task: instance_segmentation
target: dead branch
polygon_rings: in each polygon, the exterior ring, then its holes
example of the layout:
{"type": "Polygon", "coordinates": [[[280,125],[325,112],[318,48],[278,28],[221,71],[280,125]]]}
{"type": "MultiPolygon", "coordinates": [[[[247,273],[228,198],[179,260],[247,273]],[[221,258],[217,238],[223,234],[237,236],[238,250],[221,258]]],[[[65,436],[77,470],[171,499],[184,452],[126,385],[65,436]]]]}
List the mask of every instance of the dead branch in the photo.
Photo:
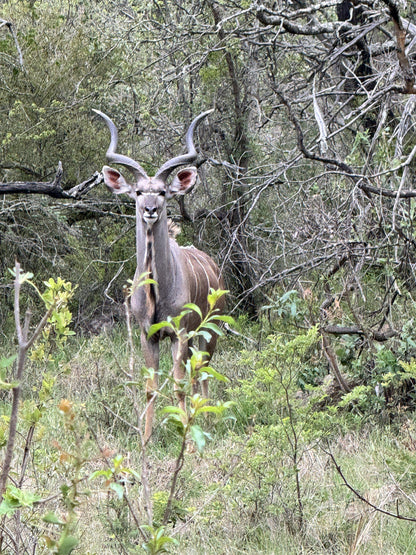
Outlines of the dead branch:
{"type": "Polygon", "coordinates": [[[96,172],[89,178],[85,181],[75,186],[68,190],[64,190],[62,186],[63,170],[61,162],[59,162],[57,171],[54,179],[50,182],[36,182],[32,181],[22,182],[13,182],[0,184],[0,194],[43,194],[54,198],[69,199],[78,199],[87,194],[90,190],[103,182],[102,173],[96,172]]]}
{"type": "Polygon", "coordinates": [[[319,23],[315,20],[309,21],[306,25],[301,25],[293,23],[293,16],[290,14],[286,14],[272,11],[263,5],[256,5],[256,16],[259,21],[265,25],[270,25],[283,28],[287,33],[298,35],[316,36],[324,34],[339,33],[349,31],[355,27],[350,22],[342,21],[319,23]]]}
{"type": "Polygon", "coordinates": [[[351,388],[345,380],[339,368],[336,356],[333,350],[330,342],[325,333],[321,333],[323,349],[328,362],[333,374],[337,381],[343,393],[347,393],[351,391],[351,388]]]}
{"type": "Polygon", "coordinates": [[[344,326],[328,325],[323,328],[323,331],[329,334],[338,336],[343,335],[351,335],[370,336],[376,341],[380,342],[384,342],[398,335],[398,332],[394,330],[389,330],[385,332],[381,332],[377,330],[364,330],[356,326],[344,326]]]}

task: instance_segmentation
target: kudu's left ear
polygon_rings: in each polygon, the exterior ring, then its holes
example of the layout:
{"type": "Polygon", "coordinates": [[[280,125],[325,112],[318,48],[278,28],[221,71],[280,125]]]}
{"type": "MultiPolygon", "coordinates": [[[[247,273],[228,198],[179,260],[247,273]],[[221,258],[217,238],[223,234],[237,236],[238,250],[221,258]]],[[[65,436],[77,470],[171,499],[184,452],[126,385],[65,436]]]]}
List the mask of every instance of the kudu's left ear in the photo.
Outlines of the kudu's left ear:
{"type": "Polygon", "coordinates": [[[196,182],[197,178],[197,169],[194,167],[189,167],[179,170],[172,182],[168,188],[169,196],[179,195],[183,195],[189,193],[193,188],[196,182]]]}

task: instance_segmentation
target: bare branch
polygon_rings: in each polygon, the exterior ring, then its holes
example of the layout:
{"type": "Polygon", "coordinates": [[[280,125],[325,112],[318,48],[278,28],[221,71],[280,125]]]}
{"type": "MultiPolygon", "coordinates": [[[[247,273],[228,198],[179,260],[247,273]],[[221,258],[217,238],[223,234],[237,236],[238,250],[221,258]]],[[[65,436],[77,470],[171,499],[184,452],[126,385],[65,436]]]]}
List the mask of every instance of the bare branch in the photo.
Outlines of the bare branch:
{"type": "Polygon", "coordinates": [[[96,172],[89,178],[85,181],[75,186],[68,190],[64,190],[62,186],[63,171],[61,162],[59,162],[57,171],[54,180],[50,182],[18,182],[4,183],[0,184],[0,194],[40,194],[49,196],[54,198],[71,199],[78,199],[87,194],[90,190],[103,182],[103,177],[101,173],[96,172]]]}
{"type": "Polygon", "coordinates": [[[326,34],[338,33],[348,31],[354,28],[352,24],[344,21],[340,22],[333,22],[319,23],[315,20],[311,20],[305,25],[299,25],[294,23],[290,15],[272,11],[261,4],[256,6],[256,16],[259,21],[265,25],[270,25],[280,27],[292,34],[301,35],[316,36],[326,34]]]}
{"type": "Polygon", "coordinates": [[[367,330],[365,331],[355,326],[343,326],[327,325],[322,329],[328,334],[341,336],[342,335],[351,335],[370,336],[375,340],[379,342],[384,342],[398,335],[398,332],[394,330],[390,330],[383,333],[377,330],[367,330]]]}

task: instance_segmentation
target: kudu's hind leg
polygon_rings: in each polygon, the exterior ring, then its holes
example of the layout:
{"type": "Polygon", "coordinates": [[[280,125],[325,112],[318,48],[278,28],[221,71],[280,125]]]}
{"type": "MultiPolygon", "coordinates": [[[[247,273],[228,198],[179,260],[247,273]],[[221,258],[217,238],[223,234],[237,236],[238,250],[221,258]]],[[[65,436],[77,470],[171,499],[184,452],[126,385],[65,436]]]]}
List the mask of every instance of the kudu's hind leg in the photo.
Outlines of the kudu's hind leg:
{"type": "Polygon", "coordinates": [[[153,375],[146,380],[146,413],[145,424],[144,441],[148,441],[152,433],[155,405],[155,398],[157,393],[158,381],[159,359],[159,343],[156,341],[148,340],[146,332],[141,332],[141,342],[142,350],[145,361],[146,368],[154,370],[153,375]]]}

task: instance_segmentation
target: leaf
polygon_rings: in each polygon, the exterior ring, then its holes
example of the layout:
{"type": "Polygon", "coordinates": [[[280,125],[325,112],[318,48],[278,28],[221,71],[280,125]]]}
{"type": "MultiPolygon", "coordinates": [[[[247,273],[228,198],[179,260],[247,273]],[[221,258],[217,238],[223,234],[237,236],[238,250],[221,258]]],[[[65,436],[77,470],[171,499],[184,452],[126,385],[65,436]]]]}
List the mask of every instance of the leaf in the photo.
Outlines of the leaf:
{"type": "Polygon", "coordinates": [[[17,355],[13,355],[13,356],[7,358],[5,357],[0,358],[0,369],[5,369],[9,367],[13,364],[17,357],[17,355]]]}
{"type": "Polygon", "coordinates": [[[0,505],[0,516],[5,516],[3,515],[11,516],[20,506],[19,504],[15,502],[15,503],[9,501],[3,500],[0,505]]]}
{"type": "Polygon", "coordinates": [[[209,304],[212,310],[215,306],[215,305],[220,298],[229,292],[228,290],[215,290],[211,289],[209,294],[207,298],[209,304]]]}
{"type": "Polygon", "coordinates": [[[123,459],[123,455],[119,454],[115,456],[113,460],[114,471],[116,471],[120,469],[123,459]]]}
{"type": "Polygon", "coordinates": [[[149,329],[147,337],[149,338],[151,337],[161,329],[165,327],[167,327],[173,329],[173,326],[171,322],[167,321],[164,321],[153,324],[149,329]]]}
{"type": "Polygon", "coordinates": [[[57,554],[60,555],[69,555],[75,548],[78,544],[79,543],[78,539],[73,536],[67,535],[69,536],[64,536],[60,541],[58,545],[58,549],[57,554]]]}
{"type": "Polygon", "coordinates": [[[182,409],[180,407],[172,406],[168,406],[164,408],[162,412],[165,413],[172,414],[176,414],[186,417],[186,412],[182,409]]]}
{"type": "Polygon", "coordinates": [[[235,321],[233,317],[228,315],[216,315],[215,318],[215,320],[221,321],[233,326],[235,325],[235,321]]]}
{"type": "MultiPolygon", "coordinates": [[[[27,281],[31,280],[34,276],[34,274],[30,272],[26,272],[26,273],[21,270],[20,269],[19,280],[20,284],[22,284],[26,281],[27,281]]],[[[10,269],[11,268],[8,269],[12,276],[16,278],[16,269],[10,269]]]]}
{"type": "Polygon", "coordinates": [[[92,480],[100,476],[103,476],[108,479],[111,477],[111,470],[97,470],[90,475],[88,479],[91,480],[92,480]]]}
{"type": "Polygon", "coordinates": [[[223,334],[223,331],[220,329],[218,325],[212,322],[208,322],[203,324],[203,329],[208,329],[212,331],[216,334],[220,336],[224,335],[223,334]]]}
{"type": "Polygon", "coordinates": [[[225,402],[214,406],[210,405],[202,407],[199,410],[200,413],[211,413],[220,415],[234,404],[233,402],[225,402]]]}
{"type": "Polygon", "coordinates": [[[192,303],[188,303],[183,306],[184,309],[190,309],[190,310],[195,312],[200,316],[201,320],[204,318],[200,309],[196,304],[192,303]]]}
{"type": "Polygon", "coordinates": [[[208,366],[207,367],[203,367],[200,372],[201,378],[205,374],[216,379],[216,380],[224,382],[229,382],[229,379],[225,376],[208,366]]]}
{"type": "Polygon", "coordinates": [[[39,501],[40,497],[30,492],[25,492],[13,485],[9,485],[7,488],[2,501],[0,505],[0,515],[10,515],[14,513],[17,509],[24,507],[32,507],[35,502],[39,501]]]}
{"type": "Polygon", "coordinates": [[[203,431],[201,427],[197,425],[193,425],[192,427],[191,425],[191,436],[199,452],[202,453],[204,448],[206,444],[206,440],[207,434],[203,431]]]}
{"type": "Polygon", "coordinates": [[[124,495],[124,489],[122,485],[118,483],[114,482],[113,482],[109,484],[109,489],[113,490],[116,494],[117,496],[120,500],[123,499],[124,495]]]}
{"type": "Polygon", "coordinates": [[[172,426],[173,426],[177,433],[182,437],[184,436],[185,432],[185,426],[183,420],[185,420],[185,418],[179,414],[175,414],[171,413],[162,421],[162,425],[164,425],[168,423],[172,426]]]}
{"type": "Polygon", "coordinates": [[[4,381],[0,379],[0,390],[10,390],[15,388],[18,387],[19,383],[20,382],[15,381],[10,383],[4,381]]]}
{"type": "Polygon", "coordinates": [[[50,511],[44,515],[42,520],[47,523],[61,525],[65,525],[66,523],[59,518],[54,512],[50,511]]]}
{"type": "Polygon", "coordinates": [[[209,343],[212,337],[212,334],[209,332],[205,330],[202,329],[198,331],[198,335],[202,336],[205,340],[208,344],[209,343]]]}

